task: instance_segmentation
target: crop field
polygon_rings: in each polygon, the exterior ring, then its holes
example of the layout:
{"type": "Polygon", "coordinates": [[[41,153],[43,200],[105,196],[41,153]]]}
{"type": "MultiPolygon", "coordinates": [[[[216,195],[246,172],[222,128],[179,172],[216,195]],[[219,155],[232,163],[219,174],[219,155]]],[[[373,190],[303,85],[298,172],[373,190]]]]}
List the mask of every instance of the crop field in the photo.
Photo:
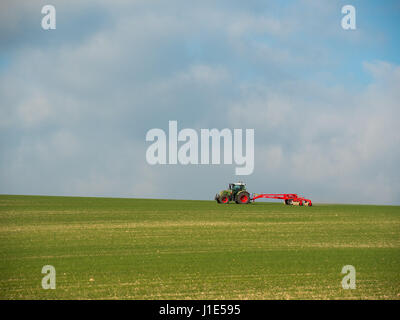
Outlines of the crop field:
{"type": "Polygon", "coordinates": [[[311,207],[286,206],[281,203],[262,202],[246,205],[219,205],[213,201],[164,200],[0,195],[0,299],[400,299],[400,206],[340,205],[315,205],[311,207]],[[344,276],[341,272],[344,265],[353,265],[356,270],[356,289],[343,290],[341,282],[344,276]],[[56,270],[56,289],[43,290],[41,282],[44,276],[41,272],[44,265],[52,265],[56,270]]]}

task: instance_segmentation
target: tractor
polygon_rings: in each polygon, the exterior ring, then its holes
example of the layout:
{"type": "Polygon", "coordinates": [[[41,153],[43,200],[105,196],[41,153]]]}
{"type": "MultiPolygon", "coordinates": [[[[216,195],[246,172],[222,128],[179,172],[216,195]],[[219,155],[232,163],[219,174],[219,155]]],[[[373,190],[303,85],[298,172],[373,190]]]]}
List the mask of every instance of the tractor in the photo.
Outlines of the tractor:
{"type": "Polygon", "coordinates": [[[218,203],[222,204],[226,204],[230,202],[230,201],[234,201],[238,204],[246,204],[250,203],[251,198],[249,193],[246,189],[246,185],[242,182],[239,182],[235,183],[230,183],[227,190],[223,190],[215,195],[215,199],[218,203]]]}

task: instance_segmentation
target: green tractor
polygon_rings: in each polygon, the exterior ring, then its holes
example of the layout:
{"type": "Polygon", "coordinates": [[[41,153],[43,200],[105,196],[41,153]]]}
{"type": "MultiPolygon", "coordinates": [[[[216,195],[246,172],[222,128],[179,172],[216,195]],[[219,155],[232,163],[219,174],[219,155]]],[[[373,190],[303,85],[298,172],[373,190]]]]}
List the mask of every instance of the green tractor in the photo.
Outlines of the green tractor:
{"type": "Polygon", "coordinates": [[[233,183],[229,184],[229,188],[228,190],[224,190],[216,194],[215,199],[218,203],[222,204],[226,204],[230,202],[230,201],[234,201],[238,204],[247,204],[250,202],[251,198],[249,193],[246,189],[246,185],[241,182],[237,182],[239,183],[233,183]]]}

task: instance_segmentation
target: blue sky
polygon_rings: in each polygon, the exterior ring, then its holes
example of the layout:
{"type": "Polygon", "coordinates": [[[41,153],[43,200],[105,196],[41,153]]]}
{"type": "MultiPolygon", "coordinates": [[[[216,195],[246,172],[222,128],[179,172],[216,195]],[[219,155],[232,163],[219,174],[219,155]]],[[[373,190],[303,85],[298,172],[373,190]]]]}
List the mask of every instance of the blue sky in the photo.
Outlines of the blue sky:
{"type": "Polygon", "coordinates": [[[218,1],[189,2],[185,1],[52,1],[57,11],[57,30],[45,31],[40,28],[42,6],[49,3],[42,1],[2,1],[0,24],[0,193],[164,198],[209,199],[229,182],[245,179],[251,192],[288,193],[294,192],[308,196],[316,202],[373,203],[400,204],[400,175],[398,171],[400,132],[398,127],[400,92],[399,30],[400,4],[396,1],[218,1]],[[146,132],[153,128],[167,129],[169,120],[177,120],[179,128],[253,128],[255,132],[255,170],[251,176],[238,177],[234,175],[234,165],[206,166],[151,166],[146,163],[146,132]],[[341,7],[347,3],[356,7],[357,29],[346,31],[341,28],[341,7]]]}

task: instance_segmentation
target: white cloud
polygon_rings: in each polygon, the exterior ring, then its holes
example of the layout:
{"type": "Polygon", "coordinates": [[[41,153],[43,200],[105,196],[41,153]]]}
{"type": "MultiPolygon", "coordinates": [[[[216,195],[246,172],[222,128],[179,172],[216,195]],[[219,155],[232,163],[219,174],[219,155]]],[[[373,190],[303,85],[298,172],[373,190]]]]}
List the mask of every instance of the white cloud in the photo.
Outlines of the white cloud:
{"type": "MultiPolygon", "coordinates": [[[[111,3],[103,1],[102,5],[110,15],[108,23],[90,32],[83,38],[61,32],[63,24],[58,24],[56,44],[46,39],[38,44],[35,37],[18,38],[22,47],[16,49],[7,68],[0,72],[0,122],[2,134],[0,177],[0,192],[159,197],[211,198],[209,187],[211,183],[236,179],[230,167],[149,167],[145,162],[145,131],[155,127],[167,127],[168,120],[178,120],[179,125],[207,128],[254,128],[256,132],[256,159],[255,173],[247,178],[252,191],[293,192],[304,193],[317,201],[399,203],[400,177],[397,169],[400,137],[398,128],[400,92],[400,67],[385,61],[370,61],[363,63],[372,78],[369,85],[342,83],[343,73],[335,74],[336,68],[341,62],[337,55],[347,48],[331,49],[331,41],[344,40],[344,46],[349,45],[349,35],[343,35],[337,13],[333,14],[339,2],[321,5],[319,1],[302,1],[279,10],[280,20],[274,14],[275,3],[266,3],[267,9],[263,12],[248,9],[246,4],[219,6],[209,1],[180,7],[173,3],[155,5],[145,1],[120,1],[111,3]],[[186,51],[192,40],[200,49],[193,56],[186,51]],[[326,28],[317,28],[325,23],[326,28]]],[[[80,1],[68,6],[59,2],[61,8],[68,8],[68,16],[63,16],[66,31],[69,19],[80,11],[80,1]]],[[[10,25],[9,32],[20,32],[16,25],[10,25]]],[[[82,9],[90,18],[89,4],[82,9]]],[[[358,41],[363,41],[361,32],[354,34],[358,41]]]]}
{"type": "Polygon", "coordinates": [[[51,107],[49,103],[45,97],[40,95],[38,95],[24,101],[19,105],[18,110],[18,114],[24,125],[31,126],[40,124],[40,122],[48,118],[51,112],[51,107]]]}

